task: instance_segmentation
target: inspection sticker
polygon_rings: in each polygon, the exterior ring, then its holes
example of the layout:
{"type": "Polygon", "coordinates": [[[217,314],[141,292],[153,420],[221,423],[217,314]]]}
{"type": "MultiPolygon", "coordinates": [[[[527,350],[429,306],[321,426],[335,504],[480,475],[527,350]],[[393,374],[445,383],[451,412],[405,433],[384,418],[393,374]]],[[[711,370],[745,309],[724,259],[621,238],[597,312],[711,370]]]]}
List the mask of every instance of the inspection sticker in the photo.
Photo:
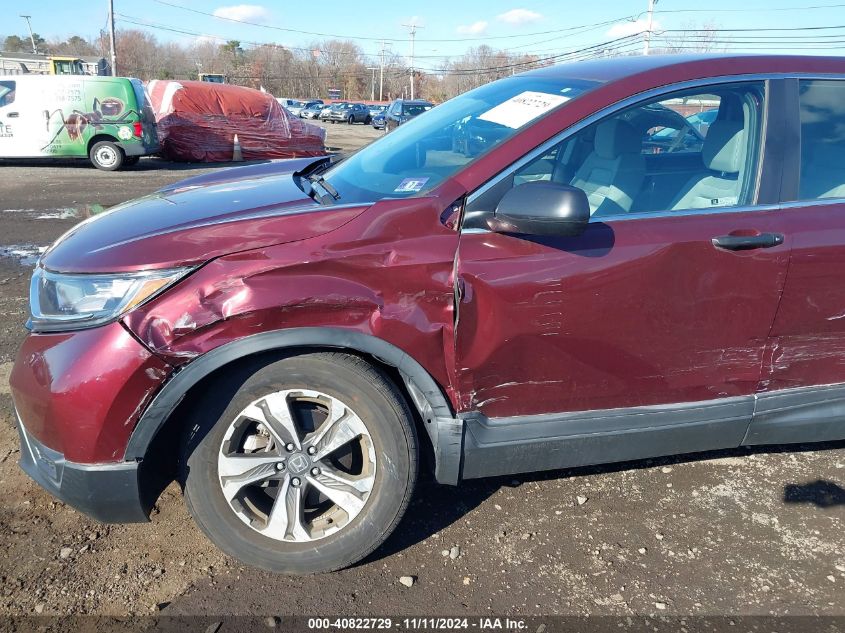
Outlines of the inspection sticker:
{"type": "Polygon", "coordinates": [[[419,192],[430,178],[426,177],[424,178],[407,178],[402,180],[394,190],[394,192],[400,193],[419,192]]]}
{"type": "Polygon", "coordinates": [[[516,129],[548,111],[568,101],[570,98],[565,96],[531,91],[526,91],[509,99],[480,115],[478,119],[488,121],[516,129]]]}

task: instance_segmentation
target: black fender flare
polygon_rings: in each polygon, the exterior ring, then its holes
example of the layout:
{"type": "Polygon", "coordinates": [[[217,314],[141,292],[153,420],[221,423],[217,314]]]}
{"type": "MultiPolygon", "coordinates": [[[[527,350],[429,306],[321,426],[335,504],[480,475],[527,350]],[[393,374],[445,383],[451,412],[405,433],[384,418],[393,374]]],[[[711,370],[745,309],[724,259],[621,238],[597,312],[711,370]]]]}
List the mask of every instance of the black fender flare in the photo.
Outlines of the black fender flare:
{"type": "Polygon", "coordinates": [[[143,461],[153,439],[191,388],[212,372],[232,362],[262,352],[301,347],[323,347],[355,351],[372,356],[399,371],[431,441],[435,459],[435,478],[439,483],[455,485],[459,482],[463,440],[463,421],[455,417],[449,403],[437,382],[415,359],[391,343],[370,335],[345,329],[324,327],[305,327],[254,334],[225,344],[196,358],[177,370],[161,389],[139,419],[129,439],[124,457],[124,461],[143,461]]]}

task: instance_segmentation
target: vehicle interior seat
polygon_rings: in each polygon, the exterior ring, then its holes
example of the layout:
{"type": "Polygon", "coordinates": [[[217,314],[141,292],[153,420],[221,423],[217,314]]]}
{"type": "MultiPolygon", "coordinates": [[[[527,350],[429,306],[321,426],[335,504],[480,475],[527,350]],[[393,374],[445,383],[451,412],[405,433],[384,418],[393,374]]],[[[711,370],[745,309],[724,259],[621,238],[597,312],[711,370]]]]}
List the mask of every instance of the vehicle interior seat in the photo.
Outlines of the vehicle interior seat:
{"type": "Polygon", "coordinates": [[[742,192],[743,178],[747,155],[748,139],[746,132],[746,121],[750,121],[751,115],[748,107],[738,98],[731,100],[727,94],[722,100],[717,117],[709,127],[703,143],[701,155],[705,171],[690,178],[670,206],[672,210],[709,208],[737,205],[742,192]]]}
{"type": "Polygon", "coordinates": [[[577,170],[570,184],[585,191],[589,201],[592,215],[606,216],[630,212],[634,198],[642,186],[645,178],[645,162],[642,152],[642,138],[630,123],[620,119],[611,119],[596,126],[593,150],[577,170]]]}

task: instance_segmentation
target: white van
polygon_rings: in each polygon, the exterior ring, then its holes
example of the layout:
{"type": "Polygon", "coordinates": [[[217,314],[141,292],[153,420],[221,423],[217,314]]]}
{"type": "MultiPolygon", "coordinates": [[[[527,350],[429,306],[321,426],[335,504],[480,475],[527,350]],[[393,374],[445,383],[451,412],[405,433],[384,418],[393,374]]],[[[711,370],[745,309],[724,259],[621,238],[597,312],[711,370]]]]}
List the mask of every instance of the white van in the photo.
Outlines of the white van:
{"type": "Polygon", "coordinates": [[[111,171],[136,163],[141,156],[157,152],[159,148],[153,113],[140,80],[119,77],[26,75],[0,76],[0,158],[59,157],[88,157],[97,168],[111,171]]]}

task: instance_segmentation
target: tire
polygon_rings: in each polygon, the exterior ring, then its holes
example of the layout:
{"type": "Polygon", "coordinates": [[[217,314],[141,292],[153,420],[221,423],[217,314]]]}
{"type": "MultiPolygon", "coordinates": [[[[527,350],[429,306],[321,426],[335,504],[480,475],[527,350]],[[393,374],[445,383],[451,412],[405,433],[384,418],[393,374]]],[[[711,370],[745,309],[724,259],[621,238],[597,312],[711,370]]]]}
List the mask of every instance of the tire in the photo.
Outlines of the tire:
{"type": "Polygon", "coordinates": [[[285,574],[308,574],[332,571],[354,564],[376,549],[392,532],[406,510],[417,480],[418,450],[414,425],[407,403],[393,383],[381,371],[358,357],[337,353],[314,353],[286,358],[259,369],[245,379],[222,378],[205,393],[216,394],[195,407],[184,438],[181,467],[186,505],[199,527],[221,549],[245,564],[285,574]],[[274,411],[287,411],[300,433],[283,437],[290,427],[266,417],[264,430],[251,415],[265,416],[272,404],[274,411]],[[253,474],[257,469],[242,470],[246,455],[263,460],[261,475],[266,484],[242,483],[242,472],[253,474]],[[332,431],[321,435],[330,417],[320,418],[323,397],[336,416],[332,431]],[[231,463],[238,465],[224,483],[219,473],[231,463]],[[351,481],[362,491],[370,484],[369,492],[349,494],[351,481]],[[347,486],[339,494],[337,484],[322,486],[327,481],[347,486]],[[327,506],[333,504],[322,516],[313,511],[327,506]],[[284,494],[284,506],[273,499],[284,494]],[[344,509],[333,498],[342,498],[344,509]],[[277,458],[286,463],[282,469],[277,458]]]}
{"type": "Polygon", "coordinates": [[[122,149],[112,142],[108,141],[99,141],[92,146],[89,154],[89,158],[93,165],[99,169],[106,171],[115,171],[121,168],[125,160],[125,156],[122,149]]]}
{"type": "Polygon", "coordinates": [[[369,125],[371,124],[372,120],[371,116],[368,115],[365,119],[364,122],[365,125],[369,125]]]}
{"type": "Polygon", "coordinates": [[[354,123],[354,116],[352,115],[350,115],[347,120],[347,122],[349,125],[353,125],[354,123]]]}
{"type": "Polygon", "coordinates": [[[132,166],[137,164],[140,160],[140,156],[126,156],[124,160],[124,166],[132,166]]]}

